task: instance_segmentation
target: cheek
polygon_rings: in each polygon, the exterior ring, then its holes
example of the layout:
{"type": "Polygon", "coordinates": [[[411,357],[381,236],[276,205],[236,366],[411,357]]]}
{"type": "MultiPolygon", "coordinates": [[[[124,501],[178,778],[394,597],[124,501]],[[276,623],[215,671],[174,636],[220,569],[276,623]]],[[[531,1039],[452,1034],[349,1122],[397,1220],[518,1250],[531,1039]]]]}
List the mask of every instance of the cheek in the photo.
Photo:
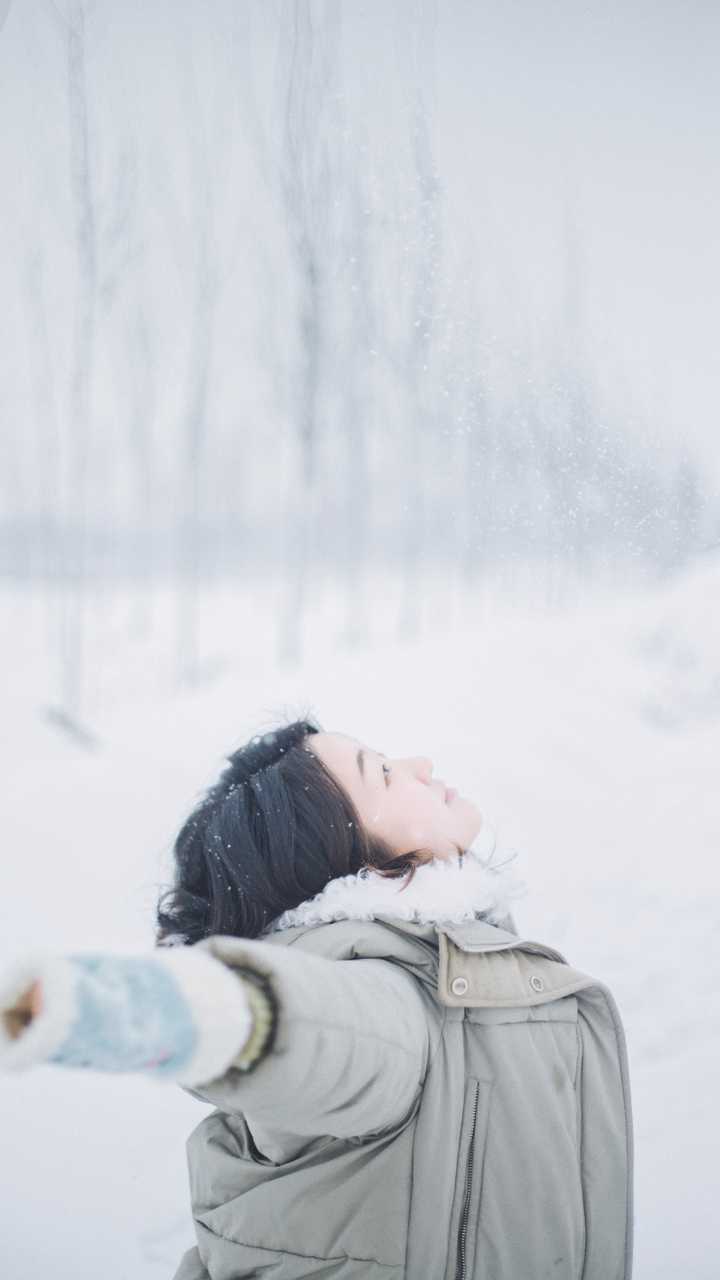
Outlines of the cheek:
{"type": "Polygon", "coordinates": [[[403,824],[405,838],[418,846],[428,842],[439,832],[443,832],[447,823],[448,811],[438,804],[436,798],[429,794],[419,795],[415,794],[408,798],[403,824]]]}

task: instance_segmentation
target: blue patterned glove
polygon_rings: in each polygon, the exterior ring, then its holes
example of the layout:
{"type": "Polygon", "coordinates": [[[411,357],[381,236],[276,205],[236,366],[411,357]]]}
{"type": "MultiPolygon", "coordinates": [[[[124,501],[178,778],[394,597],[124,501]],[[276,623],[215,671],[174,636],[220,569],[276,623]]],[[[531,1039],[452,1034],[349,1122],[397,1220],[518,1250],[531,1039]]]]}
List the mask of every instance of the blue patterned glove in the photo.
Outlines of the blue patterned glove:
{"type": "Polygon", "coordinates": [[[153,1071],[157,1074],[173,1077],[179,1068],[188,1062],[197,1042],[197,1033],[190,1007],[176,980],[165,967],[150,958],[101,954],[84,954],[65,957],[77,969],[75,991],[77,1014],[67,1036],[57,1050],[48,1056],[46,1061],[116,1072],[153,1071]]]}

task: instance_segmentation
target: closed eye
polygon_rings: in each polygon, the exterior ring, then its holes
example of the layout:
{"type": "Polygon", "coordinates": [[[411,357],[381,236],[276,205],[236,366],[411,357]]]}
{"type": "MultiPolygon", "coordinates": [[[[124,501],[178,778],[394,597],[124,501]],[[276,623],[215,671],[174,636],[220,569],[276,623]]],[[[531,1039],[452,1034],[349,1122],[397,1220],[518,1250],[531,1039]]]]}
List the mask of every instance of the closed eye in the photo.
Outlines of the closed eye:
{"type": "Polygon", "coordinates": [[[389,786],[389,778],[392,772],[391,767],[383,762],[382,766],[385,776],[385,780],[386,786],[389,786]]]}

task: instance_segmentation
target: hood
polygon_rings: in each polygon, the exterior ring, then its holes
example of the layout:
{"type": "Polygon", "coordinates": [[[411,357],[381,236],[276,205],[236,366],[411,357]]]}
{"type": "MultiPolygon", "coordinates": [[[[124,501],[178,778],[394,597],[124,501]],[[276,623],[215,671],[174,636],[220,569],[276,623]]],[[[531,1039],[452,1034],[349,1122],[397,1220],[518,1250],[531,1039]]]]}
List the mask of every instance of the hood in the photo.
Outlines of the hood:
{"type": "Polygon", "coordinates": [[[371,920],[379,917],[397,919],[417,924],[458,923],[480,918],[492,923],[506,922],[510,916],[510,903],[527,892],[527,886],[503,865],[495,866],[482,854],[478,840],[461,856],[447,860],[435,859],[417,867],[410,883],[403,888],[404,880],[387,878],[367,867],[357,873],[333,879],[319,893],[280,915],[265,929],[268,934],[300,926],[311,926],[341,920],[371,920]]]}

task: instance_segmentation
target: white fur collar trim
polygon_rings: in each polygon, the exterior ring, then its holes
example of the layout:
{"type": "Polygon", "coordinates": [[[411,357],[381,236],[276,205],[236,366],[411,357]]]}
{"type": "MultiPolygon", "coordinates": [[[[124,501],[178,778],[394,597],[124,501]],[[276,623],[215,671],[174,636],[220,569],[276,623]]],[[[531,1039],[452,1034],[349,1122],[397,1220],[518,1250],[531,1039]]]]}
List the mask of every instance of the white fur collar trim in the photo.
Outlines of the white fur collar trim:
{"type": "Polygon", "coordinates": [[[396,918],[417,923],[454,923],[473,919],[480,915],[491,923],[502,920],[509,914],[511,901],[526,894],[527,886],[510,872],[494,866],[481,856],[475,843],[461,858],[437,859],[417,867],[411,882],[403,889],[404,879],[390,879],[370,869],[331,880],[320,893],[283,913],[268,926],[266,932],[270,933],[298,926],[311,926],[343,919],[368,920],[380,916],[396,918]]]}

